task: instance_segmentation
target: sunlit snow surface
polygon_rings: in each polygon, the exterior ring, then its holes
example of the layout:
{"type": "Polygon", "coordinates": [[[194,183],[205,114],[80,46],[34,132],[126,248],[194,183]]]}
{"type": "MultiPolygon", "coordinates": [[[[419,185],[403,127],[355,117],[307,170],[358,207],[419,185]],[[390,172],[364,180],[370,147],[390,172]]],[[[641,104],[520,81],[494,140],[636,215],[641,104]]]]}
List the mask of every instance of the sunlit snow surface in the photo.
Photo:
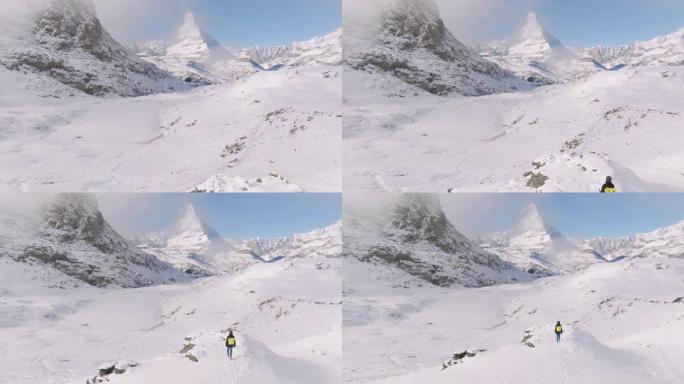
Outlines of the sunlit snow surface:
{"type": "Polygon", "coordinates": [[[684,349],[684,299],[677,300],[682,294],[684,264],[681,259],[639,259],[607,264],[597,264],[576,273],[539,279],[532,283],[496,286],[472,289],[442,289],[413,283],[408,289],[402,282],[411,279],[399,271],[345,259],[344,269],[343,344],[345,381],[356,383],[452,383],[456,382],[499,383],[602,383],[616,381],[623,383],[680,383],[684,377],[680,362],[684,349]],[[485,350],[443,370],[441,365],[457,352],[485,350]],[[565,330],[560,343],[556,343],[553,327],[560,319],[565,330]],[[533,347],[521,343],[528,333],[533,347]]]}
{"type": "Polygon", "coordinates": [[[0,94],[0,164],[0,183],[22,191],[209,191],[338,191],[341,187],[341,151],[340,78],[339,67],[310,65],[260,72],[232,83],[207,86],[188,91],[133,98],[96,98],[79,95],[49,78],[0,69],[0,77],[5,91],[0,94]]]}
{"type": "Polygon", "coordinates": [[[140,289],[98,289],[89,287],[41,288],[42,283],[52,281],[56,277],[0,257],[0,335],[5,341],[0,348],[3,358],[0,362],[0,383],[84,383],[98,373],[98,367],[106,362],[134,361],[140,364],[121,375],[109,375],[110,383],[162,382],[167,383],[339,383],[341,362],[340,328],[341,324],[341,259],[297,258],[274,263],[255,264],[236,274],[202,278],[186,284],[157,286],[140,289]],[[228,327],[236,330],[238,345],[232,362],[226,357],[224,345],[228,327]],[[190,361],[186,352],[180,353],[186,343],[195,344],[189,352],[199,361],[190,361]]]}
{"type": "Polygon", "coordinates": [[[679,143],[684,142],[682,123],[684,116],[684,66],[646,66],[626,68],[618,71],[602,71],[577,82],[540,87],[533,91],[474,97],[436,97],[416,89],[408,93],[405,85],[390,76],[344,69],[344,184],[353,190],[421,191],[429,192],[494,191],[578,191],[597,192],[607,175],[612,175],[619,191],[672,191],[684,189],[684,154],[679,143]],[[549,177],[542,186],[528,185],[532,173],[549,177]]]}

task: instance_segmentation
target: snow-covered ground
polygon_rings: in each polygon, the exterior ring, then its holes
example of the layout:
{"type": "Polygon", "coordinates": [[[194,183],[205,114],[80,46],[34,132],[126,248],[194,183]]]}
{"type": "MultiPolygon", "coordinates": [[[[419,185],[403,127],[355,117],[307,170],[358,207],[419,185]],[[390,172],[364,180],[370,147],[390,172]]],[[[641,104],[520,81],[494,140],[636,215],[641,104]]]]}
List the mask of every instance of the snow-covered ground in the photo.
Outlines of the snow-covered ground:
{"type": "Polygon", "coordinates": [[[98,373],[98,367],[109,362],[136,361],[139,365],[122,375],[110,375],[111,383],[163,382],[168,383],[214,383],[218,381],[237,383],[340,383],[341,263],[340,259],[298,259],[268,264],[257,264],[237,274],[199,279],[189,284],[157,286],[139,289],[98,289],[90,287],[63,289],[39,288],[34,281],[22,277],[22,265],[0,258],[0,335],[5,341],[1,347],[0,383],[82,383],[98,373]],[[226,359],[224,344],[228,328],[235,329],[238,344],[233,361],[226,359]],[[195,344],[189,351],[179,353],[186,344],[195,344]],[[198,358],[197,363],[188,359],[189,354],[198,358]]]}
{"type": "Polygon", "coordinates": [[[443,383],[466,382],[490,383],[601,383],[616,381],[624,383],[680,383],[684,378],[684,371],[680,363],[684,350],[684,303],[682,296],[684,261],[680,259],[638,259],[615,263],[594,265],[577,273],[539,279],[531,283],[465,289],[459,288],[445,289],[432,286],[390,287],[388,270],[345,259],[343,321],[344,381],[358,383],[443,383]],[[559,319],[565,327],[561,342],[557,344],[552,330],[559,319]],[[465,351],[476,354],[459,359],[452,356],[465,351]]]}
{"type": "Polygon", "coordinates": [[[606,176],[611,174],[619,191],[675,191],[684,189],[683,156],[679,143],[684,141],[684,131],[680,130],[684,107],[684,98],[680,90],[684,84],[684,66],[651,66],[599,72],[580,82],[545,86],[532,91],[475,97],[438,97],[423,93],[401,98],[384,96],[380,91],[366,86],[374,75],[345,69],[344,80],[345,97],[344,112],[344,182],[346,188],[360,190],[424,191],[436,192],[497,191],[598,191],[606,176]]]}
{"type": "Polygon", "coordinates": [[[341,119],[339,114],[340,76],[334,67],[308,66],[259,73],[233,84],[201,87],[191,91],[131,98],[98,98],[82,96],[58,99],[40,97],[25,90],[20,74],[0,69],[0,76],[6,90],[18,90],[0,94],[0,119],[4,127],[0,144],[0,183],[25,191],[190,191],[196,189],[212,191],[336,191],[341,189],[340,145],[341,119]]]}

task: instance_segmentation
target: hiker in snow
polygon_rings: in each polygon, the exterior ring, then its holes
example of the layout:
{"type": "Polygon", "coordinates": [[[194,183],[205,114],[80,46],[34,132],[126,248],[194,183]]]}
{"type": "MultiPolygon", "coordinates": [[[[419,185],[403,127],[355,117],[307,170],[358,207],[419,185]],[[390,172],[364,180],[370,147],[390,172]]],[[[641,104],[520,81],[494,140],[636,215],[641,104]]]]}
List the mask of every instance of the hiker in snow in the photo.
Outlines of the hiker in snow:
{"type": "Polygon", "coordinates": [[[558,321],[554,329],[556,336],[557,343],[560,342],[560,338],[562,333],[563,333],[563,329],[561,325],[560,321],[558,321]]]}
{"type": "Polygon", "coordinates": [[[227,356],[232,360],[233,350],[236,346],[236,340],[233,334],[233,330],[229,330],[229,333],[226,339],[227,356]]]}
{"type": "Polygon", "coordinates": [[[613,193],[618,192],[612,182],[612,178],[611,176],[607,176],[605,182],[601,188],[600,192],[603,193],[613,193]]]}

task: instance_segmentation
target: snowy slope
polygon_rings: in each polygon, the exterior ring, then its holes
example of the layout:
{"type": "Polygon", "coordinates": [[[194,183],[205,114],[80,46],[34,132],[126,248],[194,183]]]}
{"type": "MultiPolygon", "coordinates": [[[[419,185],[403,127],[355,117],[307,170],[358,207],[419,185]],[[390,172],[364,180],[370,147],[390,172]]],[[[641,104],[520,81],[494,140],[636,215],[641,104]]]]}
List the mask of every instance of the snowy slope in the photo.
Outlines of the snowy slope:
{"type": "MultiPolygon", "coordinates": [[[[486,96],[476,98],[444,99],[432,97],[409,97],[399,102],[374,92],[359,95],[358,102],[345,103],[344,137],[345,141],[345,184],[356,190],[423,191],[427,192],[498,191],[553,191],[597,192],[607,175],[612,175],[619,191],[675,191],[684,189],[684,181],[679,164],[684,160],[678,143],[684,141],[684,131],[679,129],[684,103],[680,89],[684,81],[684,68],[671,66],[646,66],[614,71],[601,71],[581,81],[538,88],[530,92],[486,96]]],[[[345,83],[367,81],[362,77],[345,78],[345,83]]]]}
{"type": "Polygon", "coordinates": [[[343,321],[344,378],[347,383],[443,383],[466,382],[489,383],[603,383],[617,380],[623,383],[679,383],[684,377],[684,371],[679,363],[684,339],[684,308],[681,297],[683,264],[680,260],[640,260],[630,262],[598,264],[573,274],[540,279],[528,284],[505,285],[473,289],[441,289],[433,287],[392,288],[370,277],[367,269],[345,262],[343,321]],[[561,321],[565,330],[560,343],[556,344],[553,327],[557,320],[561,321]]]}
{"type": "MultiPolygon", "coordinates": [[[[177,89],[181,89],[185,86],[169,74],[142,60],[111,37],[99,21],[92,0],[49,0],[43,8],[38,8],[30,18],[34,23],[17,27],[3,22],[0,28],[0,67],[29,74],[34,77],[44,77],[52,79],[85,93],[98,96],[113,94],[124,96],[137,96],[177,89]]],[[[50,93],[49,83],[41,88],[50,93]]]]}
{"type": "Polygon", "coordinates": [[[341,187],[341,149],[339,145],[341,124],[339,67],[309,65],[275,71],[263,71],[235,83],[196,88],[189,92],[103,101],[87,98],[45,98],[28,87],[32,84],[0,68],[0,77],[9,91],[0,95],[0,119],[5,129],[1,134],[0,161],[3,165],[0,183],[22,190],[133,191],[309,191],[338,191],[341,187]]]}
{"type": "Polygon", "coordinates": [[[502,260],[497,256],[482,249],[457,231],[446,218],[436,196],[407,194],[391,198],[382,211],[369,211],[369,207],[376,205],[381,196],[369,195],[360,195],[345,199],[344,208],[343,240],[345,257],[358,260],[366,264],[382,266],[390,273],[396,269],[400,270],[413,277],[438,286],[461,285],[471,287],[504,283],[519,279],[528,279],[528,275],[517,269],[511,264],[502,260]]]}
{"type": "MultiPolygon", "coordinates": [[[[344,49],[344,58],[348,70],[371,74],[367,79],[372,81],[364,87],[378,88],[388,95],[394,96],[425,91],[433,94],[442,95],[453,93],[472,96],[510,91],[519,86],[525,86],[513,74],[482,58],[458,41],[445,26],[440,16],[438,8],[434,0],[394,0],[383,12],[378,26],[371,28],[346,21],[343,43],[344,49]]],[[[350,83],[351,88],[360,84],[350,83]]]]}
{"type": "Polygon", "coordinates": [[[253,265],[237,274],[197,279],[191,283],[136,289],[99,290],[94,288],[42,289],[12,274],[2,264],[0,270],[0,336],[11,341],[0,346],[0,352],[5,356],[0,362],[0,382],[18,384],[41,382],[82,384],[87,381],[107,380],[111,383],[132,383],[149,382],[209,384],[227,380],[232,383],[340,383],[341,341],[341,263],[339,259],[316,259],[299,258],[286,262],[253,265]],[[228,360],[224,346],[228,328],[235,330],[237,345],[233,360],[228,360]],[[98,369],[115,365],[127,371],[98,377],[98,369]]]}
{"type": "Polygon", "coordinates": [[[265,261],[272,261],[284,258],[299,257],[341,257],[342,242],[341,233],[342,228],[341,221],[330,226],[314,230],[307,233],[295,234],[289,237],[277,238],[259,238],[248,240],[245,246],[252,254],[265,261]]]}
{"type": "Polygon", "coordinates": [[[61,286],[80,285],[76,281],[99,287],[136,287],[167,283],[174,280],[186,279],[170,265],[144,252],[119,234],[110,226],[100,211],[95,197],[86,195],[75,195],[67,194],[48,198],[36,208],[23,213],[5,202],[0,213],[0,256],[25,265],[27,276],[35,276],[38,281],[47,286],[61,286]]]}

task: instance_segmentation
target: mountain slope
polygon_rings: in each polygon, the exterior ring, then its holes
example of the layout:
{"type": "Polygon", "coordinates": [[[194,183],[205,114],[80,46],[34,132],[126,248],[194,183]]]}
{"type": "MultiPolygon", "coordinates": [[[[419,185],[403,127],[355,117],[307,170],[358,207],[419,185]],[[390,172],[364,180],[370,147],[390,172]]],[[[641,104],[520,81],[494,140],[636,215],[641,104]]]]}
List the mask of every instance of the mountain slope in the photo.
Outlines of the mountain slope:
{"type": "Polygon", "coordinates": [[[357,259],[362,262],[385,266],[389,269],[398,269],[418,278],[438,286],[462,285],[468,287],[475,287],[505,283],[517,279],[526,279],[526,275],[495,255],[483,250],[456,230],[444,215],[437,197],[432,195],[406,195],[398,198],[380,218],[370,218],[364,214],[361,205],[345,202],[345,214],[343,232],[345,257],[357,259]]]}
{"type": "Polygon", "coordinates": [[[618,69],[625,66],[662,65],[666,65],[677,66],[684,65],[684,27],[671,34],[654,38],[648,41],[643,41],[628,45],[612,47],[600,46],[592,47],[587,50],[587,54],[608,68],[618,69]]]}
{"type": "Polygon", "coordinates": [[[383,13],[380,28],[369,32],[356,25],[345,26],[344,49],[346,62],[351,69],[372,73],[383,73],[433,94],[442,95],[453,93],[469,96],[481,95],[509,91],[522,83],[509,72],[492,63],[482,59],[457,40],[446,27],[440,17],[438,8],[434,0],[395,0],[387,11],[383,13]]]}
{"type": "Polygon", "coordinates": [[[632,384],[673,384],[681,382],[684,372],[679,361],[684,333],[684,308],[681,297],[683,260],[638,260],[628,262],[597,264],[573,274],[538,279],[531,283],[490,287],[483,289],[388,288],[377,283],[360,291],[347,285],[343,305],[345,337],[342,344],[345,360],[344,376],[351,382],[381,384],[442,383],[531,383],[585,383],[598,384],[615,381],[632,384]],[[555,339],[553,326],[560,319],[565,330],[558,344],[555,339]],[[412,348],[405,348],[408,339],[412,348]]]}
{"type": "Polygon", "coordinates": [[[26,71],[46,76],[88,94],[99,96],[109,94],[124,96],[139,96],[182,87],[182,84],[174,79],[167,73],[137,57],[111,37],[101,24],[91,0],[50,0],[47,6],[35,16],[35,22],[29,29],[7,33],[0,40],[0,65],[14,71],[26,71]]]}
{"type": "Polygon", "coordinates": [[[37,274],[42,274],[41,270],[55,270],[90,285],[101,287],[138,287],[165,283],[174,280],[183,279],[172,266],[142,251],[115,231],[102,216],[95,197],[87,195],[70,195],[59,195],[48,202],[33,214],[25,214],[9,212],[3,215],[0,222],[2,243],[0,253],[17,262],[24,263],[31,266],[37,274]]]}

